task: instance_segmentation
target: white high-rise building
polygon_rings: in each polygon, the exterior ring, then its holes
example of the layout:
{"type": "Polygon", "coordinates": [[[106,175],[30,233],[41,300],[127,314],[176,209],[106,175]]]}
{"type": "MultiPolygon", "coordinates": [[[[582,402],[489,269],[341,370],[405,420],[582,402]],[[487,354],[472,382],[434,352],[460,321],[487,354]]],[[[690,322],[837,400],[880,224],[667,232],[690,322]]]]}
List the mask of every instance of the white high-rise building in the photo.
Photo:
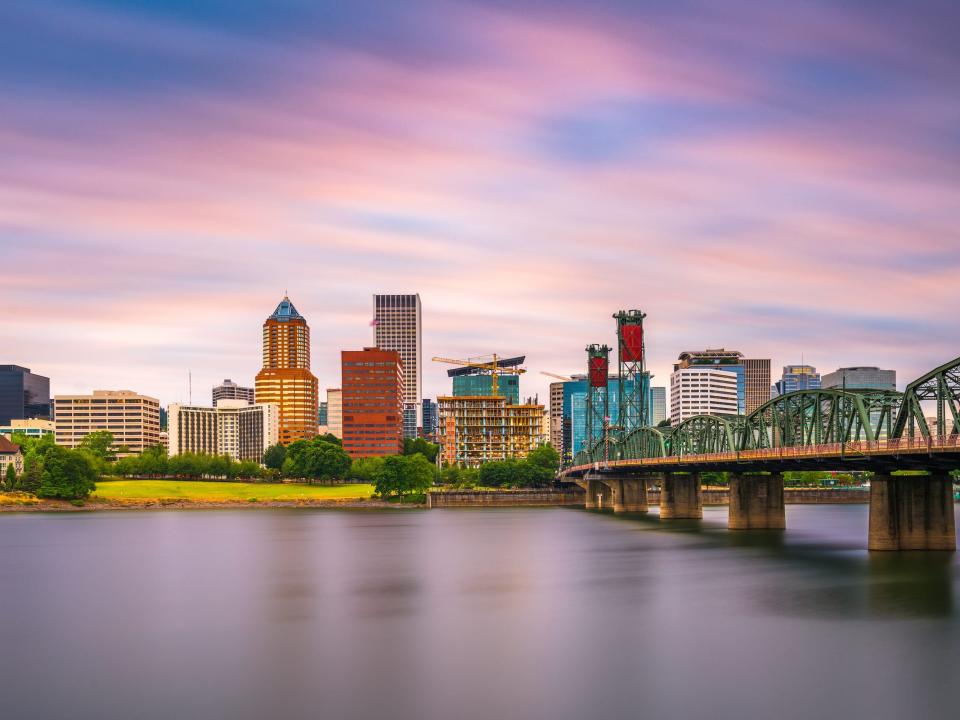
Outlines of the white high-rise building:
{"type": "Polygon", "coordinates": [[[422,426],[422,359],[421,302],[418,294],[397,295],[375,294],[373,298],[373,324],[375,346],[380,349],[398,351],[402,362],[404,383],[404,405],[403,432],[405,438],[415,438],[418,434],[417,429],[422,426]]]}
{"type": "Polygon", "coordinates": [[[172,404],[168,407],[168,453],[172,456],[185,453],[200,453],[212,455],[227,455],[236,460],[250,460],[261,462],[265,450],[279,441],[279,406],[272,403],[248,404],[244,399],[220,399],[216,407],[201,407],[172,404]]]}
{"type": "Polygon", "coordinates": [[[697,415],[738,415],[738,379],[736,374],[708,366],[690,366],[675,370],[671,375],[671,424],[675,426],[687,418],[697,415]]]}
{"type": "Polygon", "coordinates": [[[329,388],[327,391],[327,432],[342,440],[343,434],[342,393],[341,388],[329,388]]]}

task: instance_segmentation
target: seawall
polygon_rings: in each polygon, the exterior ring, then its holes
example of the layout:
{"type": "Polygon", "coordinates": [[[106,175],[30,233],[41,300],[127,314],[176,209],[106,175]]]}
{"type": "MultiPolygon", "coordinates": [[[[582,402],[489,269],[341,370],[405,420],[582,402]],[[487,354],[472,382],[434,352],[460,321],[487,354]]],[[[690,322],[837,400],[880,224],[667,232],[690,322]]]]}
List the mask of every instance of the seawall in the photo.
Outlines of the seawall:
{"type": "Polygon", "coordinates": [[[579,488],[558,490],[550,489],[482,490],[435,491],[427,493],[427,508],[479,507],[525,507],[548,506],[583,506],[585,502],[583,490],[579,488]]]}

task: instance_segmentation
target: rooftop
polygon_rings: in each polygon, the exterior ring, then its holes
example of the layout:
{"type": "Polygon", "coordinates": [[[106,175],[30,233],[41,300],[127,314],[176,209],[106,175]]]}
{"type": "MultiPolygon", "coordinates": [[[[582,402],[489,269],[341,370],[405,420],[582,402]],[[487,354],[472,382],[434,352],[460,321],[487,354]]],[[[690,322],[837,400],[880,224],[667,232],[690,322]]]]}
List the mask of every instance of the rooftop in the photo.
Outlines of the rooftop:
{"type": "Polygon", "coordinates": [[[304,320],[303,316],[300,315],[286,294],[273,313],[268,319],[283,322],[287,322],[293,320],[304,320]]]}
{"type": "Polygon", "coordinates": [[[0,434],[0,453],[5,454],[15,454],[20,451],[20,446],[13,443],[4,436],[0,434]]]}

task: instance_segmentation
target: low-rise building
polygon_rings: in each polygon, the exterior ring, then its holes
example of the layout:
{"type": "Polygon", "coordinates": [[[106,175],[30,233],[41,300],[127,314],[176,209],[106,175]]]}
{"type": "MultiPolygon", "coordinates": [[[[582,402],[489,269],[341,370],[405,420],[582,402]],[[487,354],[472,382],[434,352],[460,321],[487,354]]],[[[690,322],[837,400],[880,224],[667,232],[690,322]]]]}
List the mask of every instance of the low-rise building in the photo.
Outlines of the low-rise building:
{"type": "Polygon", "coordinates": [[[35,418],[30,419],[12,419],[9,424],[0,427],[0,434],[9,438],[14,434],[21,434],[29,438],[41,438],[47,435],[53,435],[55,432],[55,423],[50,420],[35,418]]]}
{"type": "Polygon", "coordinates": [[[277,443],[279,438],[279,409],[276,404],[264,403],[249,405],[244,399],[221,400],[216,407],[202,407],[173,404],[169,405],[168,443],[170,456],[187,453],[199,453],[211,455],[226,455],[235,460],[250,460],[262,463],[263,454],[268,447],[277,443]]]}
{"type": "Polygon", "coordinates": [[[18,476],[23,472],[23,456],[19,445],[13,443],[4,436],[0,436],[0,482],[5,481],[8,466],[12,465],[15,471],[18,476]]]}
{"type": "Polygon", "coordinates": [[[226,379],[219,385],[214,387],[212,391],[212,404],[215,408],[221,400],[244,400],[248,405],[252,405],[255,401],[255,390],[251,387],[242,387],[230,379],[226,379]]]}
{"type": "Polygon", "coordinates": [[[126,447],[130,453],[137,453],[160,442],[160,407],[159,400],[127,390],[96,390],[90,395],[58,395],[54,397],[55,419],[55,440],[56,444],[75,449],[89,433],[100,431],[109,431],[114,435],[114,447],[126,447]]]}

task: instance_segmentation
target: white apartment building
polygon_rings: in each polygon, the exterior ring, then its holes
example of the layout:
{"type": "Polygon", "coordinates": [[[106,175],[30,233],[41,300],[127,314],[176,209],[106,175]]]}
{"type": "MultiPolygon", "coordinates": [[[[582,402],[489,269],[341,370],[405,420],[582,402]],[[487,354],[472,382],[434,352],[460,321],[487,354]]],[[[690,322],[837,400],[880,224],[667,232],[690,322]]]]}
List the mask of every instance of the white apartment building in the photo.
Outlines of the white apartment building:
{"type": "Polygon", "coordinates": [[[329,388],[327,391],[327,432],[342,440],[343,434],[343,412],[342,389],[338,388],[329,388]]]}
{"type": "Polygon", "coordinates": [[[96,431],[108,431],[113,434],[115,448],[125,446],[132,453],[137,453],[160,442],[160,407],[159,400],[127,390],[96,390],[90,395],[58,395],[54,397],[55,433],[55,443],[72,449],[77,447],[86,435],[96,431]]]}
{"type": "Polygon", "coordinates": [[[691,366],[675,370],[671,375],[671,424],[675,426],[689,417],[706,414],[721,415],[738,415],[738,379],[735,373],[706,366],[691,366]]]}
{"type": "Polygon", "coordinates": [[[244,399],[220,399],[216,407],[200,407],[171,404],[168,408],[168,452],[170,456],[186,453],[201,453],[211,455],[226,455],[235,460],[250,460],[261,463],[265,450],[279,441],[279,406],[272,403],[248,404],[244,399]]]}
{"type": "Polygon", "coordinates": [[[404,437],[417,438],[417,429],[422,426],[422,347],[421,302],[418,294],[398,295],[387,295],[375,294],[373,298],[373,316],[374,344],[378,349],[398,351],[402,362],[404,387],[404,437]]]}

